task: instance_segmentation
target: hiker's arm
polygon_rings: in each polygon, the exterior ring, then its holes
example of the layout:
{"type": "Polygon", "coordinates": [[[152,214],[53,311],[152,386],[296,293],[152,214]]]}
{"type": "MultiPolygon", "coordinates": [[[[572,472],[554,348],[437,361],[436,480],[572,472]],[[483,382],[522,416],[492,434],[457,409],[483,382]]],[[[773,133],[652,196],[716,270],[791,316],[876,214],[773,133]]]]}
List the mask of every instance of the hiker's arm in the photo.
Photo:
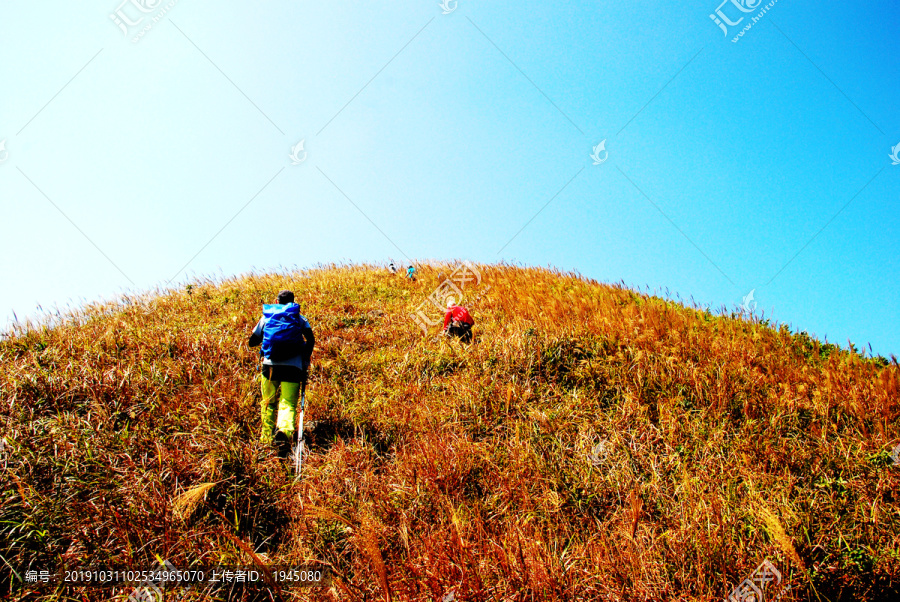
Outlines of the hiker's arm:
{"type": "Polygon", "coordinates": [[[314,347],[315,343],[315,339],[314,334],[311,328],[305,328],[302,332],[305,343],[304,350],[304,359],[306,364],[310,364],[309,363],[314,347]]]}
{"type": "Polygon", "coordinates": [[[251,334],[248,343],[248,345],[250,348],[259,346],[262,342],[262,334],[261,321],[257,323],[257,324],[251,334]]]}

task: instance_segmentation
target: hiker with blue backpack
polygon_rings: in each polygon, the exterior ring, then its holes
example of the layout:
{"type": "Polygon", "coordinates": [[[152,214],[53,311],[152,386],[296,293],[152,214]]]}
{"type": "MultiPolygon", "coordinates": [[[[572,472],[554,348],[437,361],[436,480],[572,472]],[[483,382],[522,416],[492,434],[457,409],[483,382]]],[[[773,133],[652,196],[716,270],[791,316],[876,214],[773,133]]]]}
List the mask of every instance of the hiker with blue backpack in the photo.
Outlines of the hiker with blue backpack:
{"type": "MultiPolygon", "coordinates": [[[[262,423],[261,442],[276,445],[279,457],[286,458],[290,450],[291,441],[295,431],[297,402],[299,398],[305,399],[305,390],[312,351],[315,343],[313,331],[307,319],[301,314],[299,305],[294,302],[294,293],[285,289],[277,295],[277,304],[263,304],[263,316],[255,326],[249,340],[249,347],[261,346],[262,368],[261,380],[262,398],[261,411],[262,423]]],[[[302,431],[297,437],[302,445],[302,431]]],[[[301,406],[301,426],[303,409],[301,406]]]]}

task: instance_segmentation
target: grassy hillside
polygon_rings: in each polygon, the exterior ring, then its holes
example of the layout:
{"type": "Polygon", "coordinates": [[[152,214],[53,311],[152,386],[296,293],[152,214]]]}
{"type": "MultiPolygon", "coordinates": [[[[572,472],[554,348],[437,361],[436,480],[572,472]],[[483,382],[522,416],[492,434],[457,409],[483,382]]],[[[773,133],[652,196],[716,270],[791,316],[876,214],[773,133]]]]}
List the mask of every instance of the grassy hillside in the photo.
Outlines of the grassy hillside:
{"type": "MultiPolygon", "coordinates": [[[[417,283],[372,266],[333,266],[300,273],[252,276],[216,284],[202,282],[175,293],[89,308],[54,329],[33,327],[0,344],[0,427],[8,443],[5,469],[0,462],[0,595],[22,600],[101,600],[127,597],[128,590],[32,588],[16,576],[65,564],[143,566],[161,557],[182,568],[195,564],[297,563],[314,559],[334,568],[331,590],[284,590],[283,599],[360,600],[491,600],[722,600],[766,559],[782,573],[786,600],[885,600],[900,595],[900,507],[895,493],[900,477],[889,452],[898,442],[900,367],[754,321],[722,316],[562,273],[504,266],[481,266],[481,285],[468,284],[477,337],[470,347],[422,333],[409,316],[454,266],[422,267],[417,283]],[[310,454],[297,485],[281,462],[259,444],[258,358],[245,342],[261,308],[282,288],[291,288],[318,336],[306,407],[310,454]]],[[[204,599],[271,599],[246,591],[202,595],[204,599]]]]}

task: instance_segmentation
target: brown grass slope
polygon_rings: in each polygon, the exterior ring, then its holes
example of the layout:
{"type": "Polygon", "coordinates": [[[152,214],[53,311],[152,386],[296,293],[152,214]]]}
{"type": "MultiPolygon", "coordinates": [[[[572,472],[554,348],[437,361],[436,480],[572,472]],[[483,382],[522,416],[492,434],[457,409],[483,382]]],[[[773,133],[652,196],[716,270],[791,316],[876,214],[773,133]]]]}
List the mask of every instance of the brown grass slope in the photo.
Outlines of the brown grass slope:
{"type": "Polygon", "coordinates": [[[199,283],[178,292],[87,308],[54,328],[32,326],[0,344],[0,422],[9,452],[0,467],[0,595],[22,600],[124,600],[127,590],[22,586],[24,571],[69,566],[114,565],[141,568],[162,557],[179,566],[252,563],[251,551],[270,563],[325,562],[335,575],[331,589],[192,593],[190,599],[440,600],[452,592],[456,600],[721,600],[767,558],[792,588],[781,600],[885,600],[900,595],[898,474],[889,453],[898,440],[899,367],[737,316],[723,317],[569,274],[507,266],[481,266],[485,293],[475,305],[476,341],[469,347],[422,334],[409,316],[453,266],[424,266],[416,283],[375,266],[328,266],[306,271],[199,283]],[[281,288],[292,288],[318,338],[308,396],[307,431],[311,449],[300,483],[258,442],[258,358],[245,342],[261,308],[281,288]]]}

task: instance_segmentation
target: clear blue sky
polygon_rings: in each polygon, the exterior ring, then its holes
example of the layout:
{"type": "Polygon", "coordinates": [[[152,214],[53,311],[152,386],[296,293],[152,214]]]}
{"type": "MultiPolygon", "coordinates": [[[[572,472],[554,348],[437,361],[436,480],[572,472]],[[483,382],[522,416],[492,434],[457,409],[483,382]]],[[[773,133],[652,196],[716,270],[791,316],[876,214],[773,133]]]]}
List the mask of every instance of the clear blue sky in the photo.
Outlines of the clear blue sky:
{"type": "Polygon", "coordinates": [[[36,316],[36,308],[101,299],[196,277],[323,262],[458,258],[556,266],[604,281],[668,290],[713,306],[736,307],[752,288],[759,312],[837,343],[871,344],[877,354],[900,353],[898,246],[900,170],[888,156],[900,140],[900,4],[884,0],[861,4],[779,0],[735,43],[731,39],[767,5],[756,0],[668,2],[448,2],[446,15],[436,0],[356,3],[277,1],[261,4],[146,0],[51,4],[12,0],[0,3],[0,141],[0,198],[3,219],[0,315],[36,316]],[[605,138],[607,161],[595,166],[589,154],[605,138]],[[718,9],[731,23],[727,37],[709,16],[718,9]],[[289,154],[303,139],[305,161],[293,166],[289,154]],[[117,12],[138,25],[119,28],[110,15],[117,12]],[[148,22],[153,25],[137,43],[131,40],[148,22]]]}

